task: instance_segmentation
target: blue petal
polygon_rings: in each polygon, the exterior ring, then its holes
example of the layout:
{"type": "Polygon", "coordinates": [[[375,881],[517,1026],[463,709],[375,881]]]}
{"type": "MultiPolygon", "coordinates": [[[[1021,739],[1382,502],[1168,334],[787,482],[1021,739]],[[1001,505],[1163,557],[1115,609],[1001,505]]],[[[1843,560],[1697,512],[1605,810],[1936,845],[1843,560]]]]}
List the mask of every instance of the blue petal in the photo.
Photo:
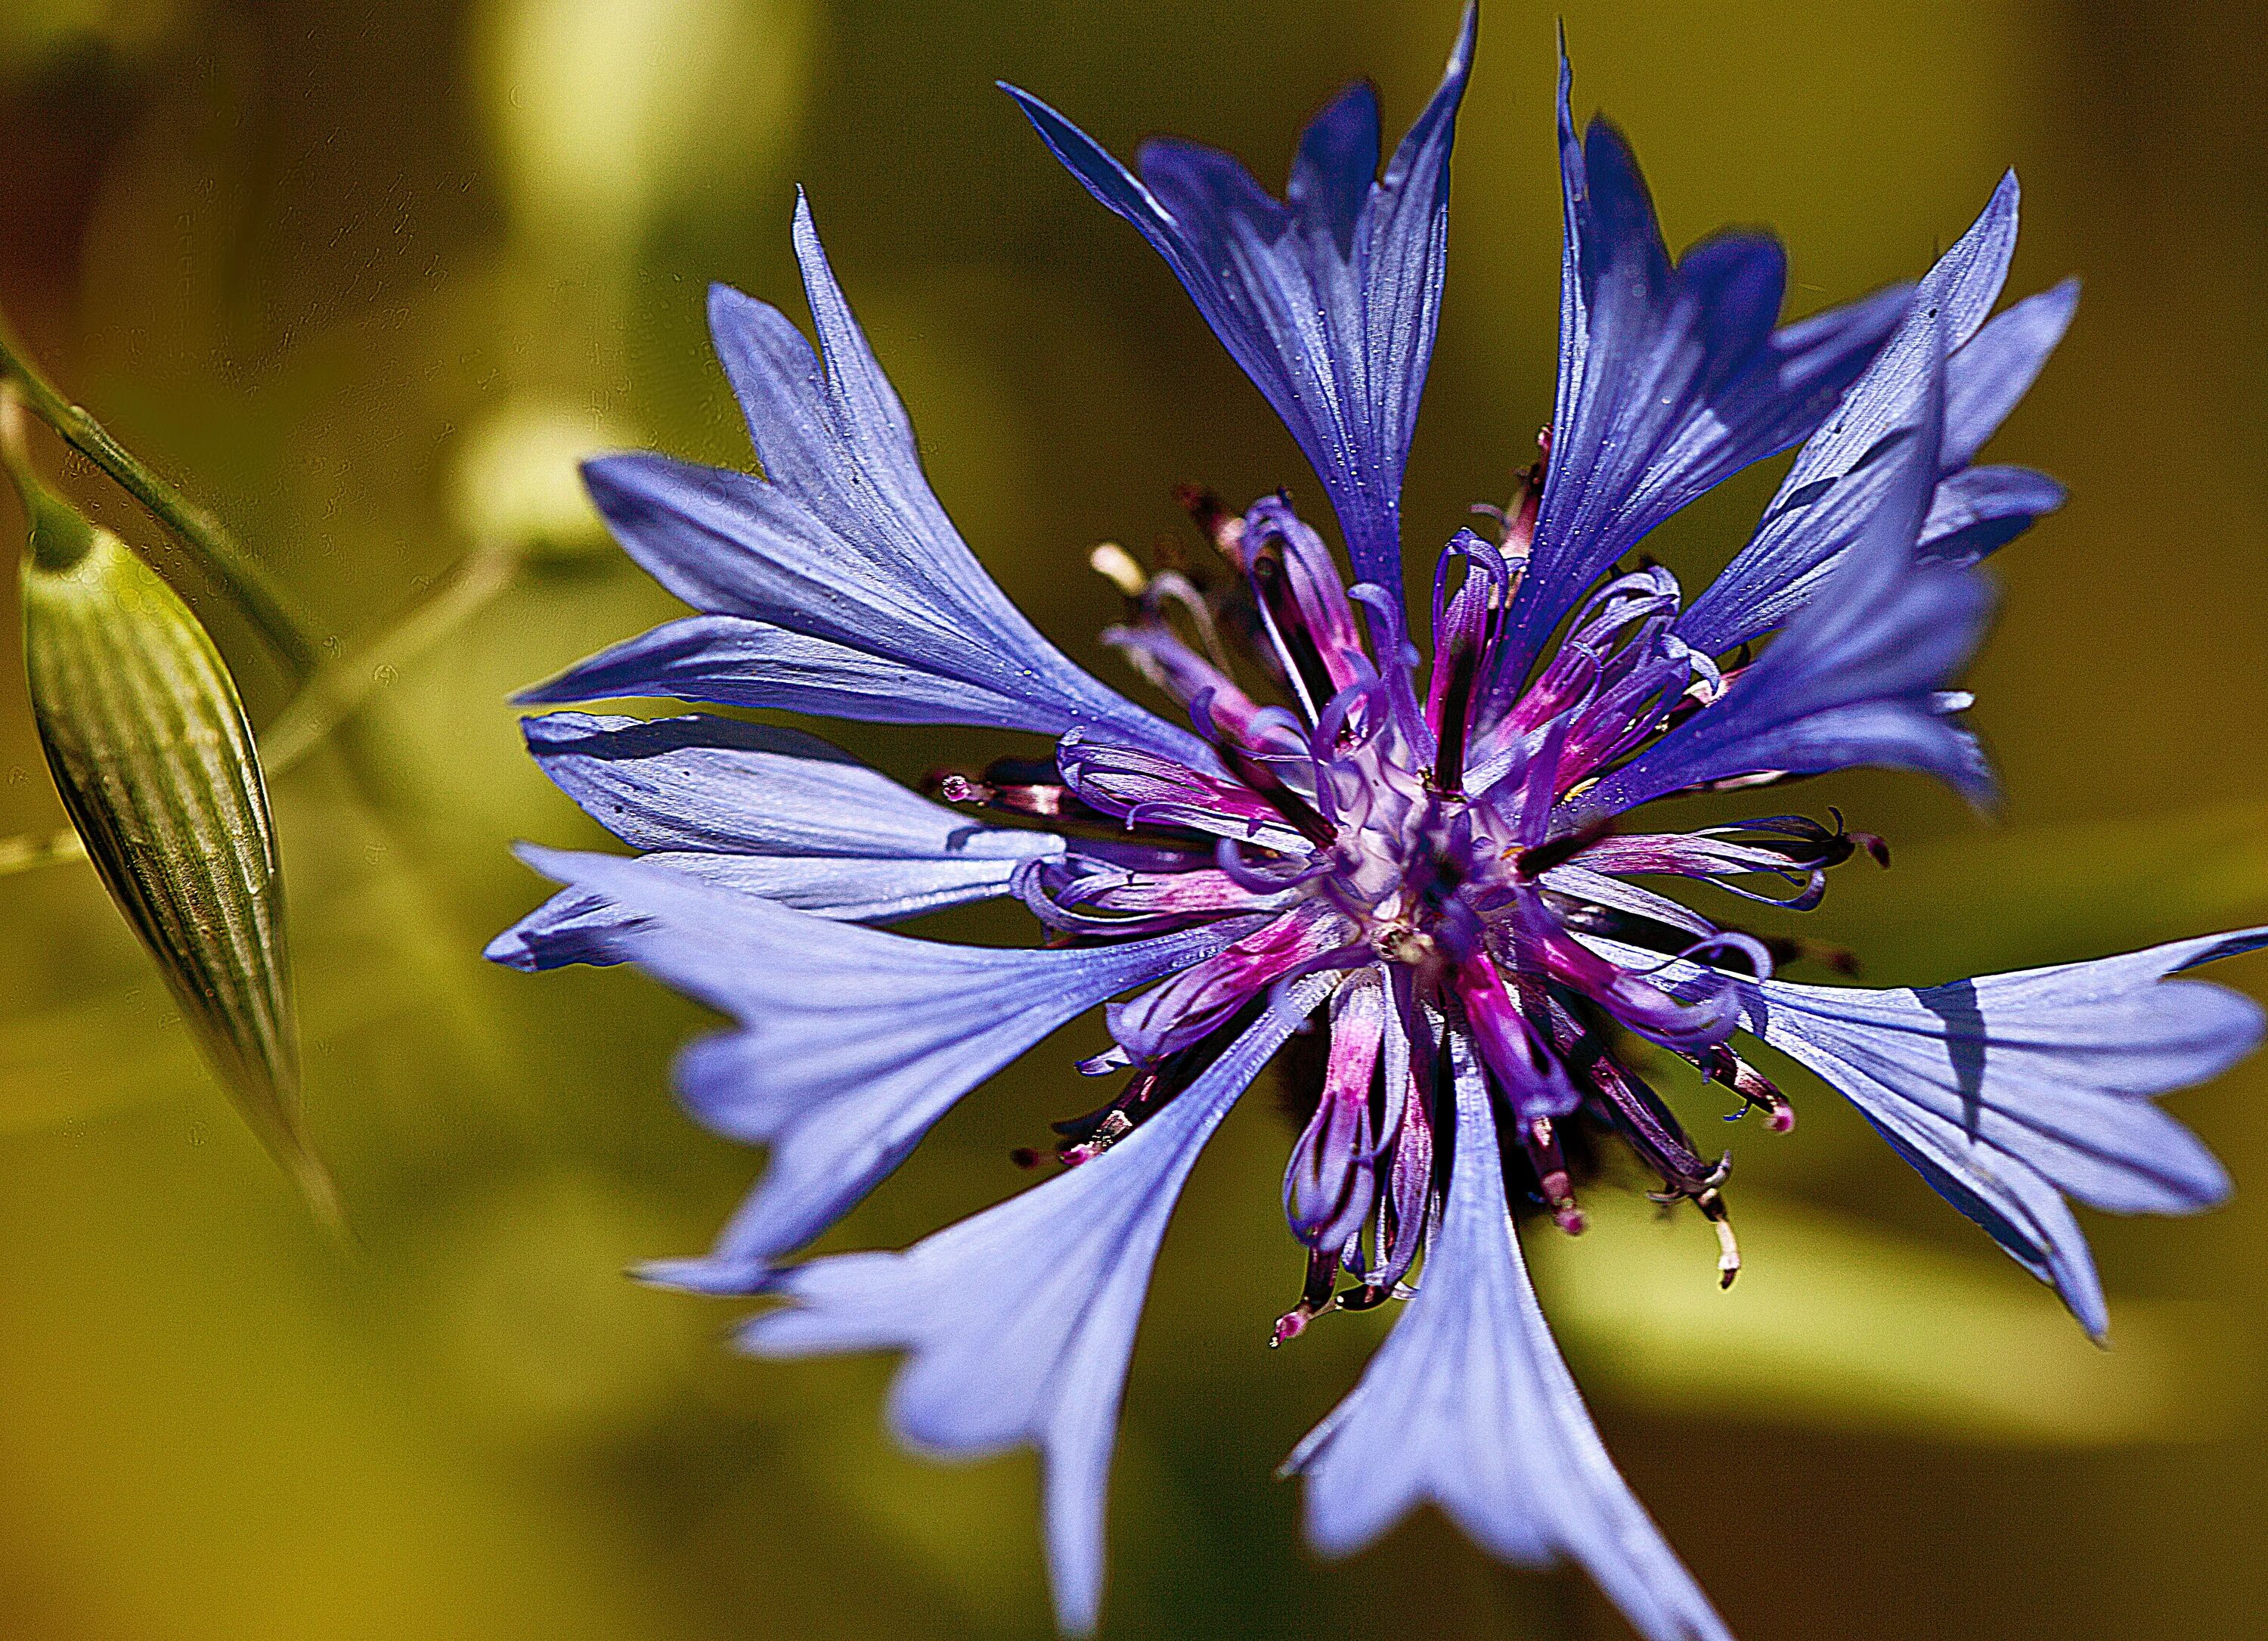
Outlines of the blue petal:
{"type": "MultiPolygon", "coordinates": [[[[519,705],[543,705],[622,699],[660,698],[792,711],[878,722],[976,725],[1028,731],[1055,736],[1098,724],[1074,702],[1040,690],[1005,692],[945,675],[919,661],[903,662],[822,638],[731,616],[700,616],[673,621],[599,654],[559,676],[515,697],[519,705]]],[[[1148,735],[1141,725],[1112,719],[1093,731],[1099,744],[1137,746],[1203,770],[1218,767],[1209,746],[1181,731],[1148,735]]]]}
{"type": "Polygon", "coordinates": [[[1730,1634],[1613,1466],[1551,1337],[1526,1273],[1508,1209],[1489,1092],[1469,1043],[1454,1039],[1457,1137],[1447,1201],[1417,1296],[1351,1394],[1300,1445],[1285,1468],[1306,1473],[1308,1537],[1323,1554],[1340,1556],[1363,1548],[1417,1504],[1432,1501],[1489,1551],[1521,1564],[1546,1565],[1564,1556],[1581,1563],[1647,1641],[1730,1641],[1730,1634]]]}
{"type": "Polygon", "coordinates": [[[2250,1052],[2263,1037],[2263,1010],[2249,998],[2213,984],[2167,980],[2168,975],[2268,944],[2268,928],[2178,942],[2105,959],[1980,978],[1920,990],[1881,991],[1743,981],[1744,1028],[1803,1064],[1845,1095],[1941,1194],[1984,1227],[2028,1269],[2055,1286],[2088,1331],[2100,1336],[2108,1324],[2099,1280],[2065,1196],[2110,1211],[2176,1213],[2211,1205],[2228,1194],[2227,1175],[2195,1136],[2150,1102],[2150,1098],[2210,1079],[2250,1052]]]}
{"type": "MultiPolygon", "coordinates": [[[[879,669],[933,676],[927,712],[948,714],[989,702],[989,715],[945,721],[1094,728],[1108,738],[1205,762],[1203,743],[1122,699],[1071,663],[1025,619],[977,563],[936,500],[921,469],[912,428],[836,284],[806,204],[799,197],[793,236],[821,350],[818,355],[779,312],[719,286],[711,295],[716,344],[747,415],[764,478],[641,454],[598,459],[584,469],[593,499],[626,549],[670,590],[711,616],[742,617],[799,635],[823,651],[854,654],[879,669]]],[[[887,705],[852,689],[808,709],[868,718],[887,705]]],[[[590,664],[529,698],[548,700],[593,699],[590,664]]],[[[729,675],[690,698],[731,701],[729,675]]],[[[895,721],[939,721],[882,712],[895,721]]]]}
{"type": "MultiPolygon", "coordinates": [[[[539,765],[592,817],[646,854],[646,861],[824,917],[885,923],[1008,892],[1024,860],[1061,853],[1062,840],[1044,832],[983,826],[916,795],[821,740],[793,730],[703,715],[657,721],[563,713],[523,720],[522,728],[539,765]]],[[[489,958],[522,970],[612,961],[609,932],[632,915],[600,897],[568,890],[490,942],[489,958]]]]}
{"type": "Polygon", "coordinates": [[[1657,526],[1734,472],[1808,436],[1867,366],[1904,312],[1905,294],[1896,289],[1774,331],[1785,282],[1785,254],[1774,239],[1733,233],[1702,241],[1673,266],[1635,158],[1616,128],[1597,118],[1579,144],[1569,106],[1570,74],[1563,55],[1558,108],[1565,206],[1559,383],[1550,455],[1532,553],[1515,601],[1495,687],[1516,689],[1544,639],[1605,569],[1657,526]]]}
{"type": "Polygon", "coordinates": [[[889,1173],[957,1099],[1057,1027],[1097,1003],[1210,956],[1256,926],[1252,918],[1102,948],[1038,950],[970,948],[909,938],[805,915],[642,861],[528,848],[522,854],[545,874],[628,913],[603,937],[614,959],[632,961],[703,1002],[736,1016],[743,1029],[696,1041],[678,1063],[679,1093],[696,1120],[727,1137],[772,1147],[769,1170],[707,1260],[673,1267],[667,1275],[711,1290],[751,1291],[762,1284],[771,1262],[818,1236],[889,1173]]]}
{"type": "Polygon", "coordinates": [[[1042,1453],[1046,1527],[1057,1615],[1067,1630],[1090,1632],[1100,1612],[1108,1465],[1126,1371],[1150,1271],[1175,1201],[1200,1149],[1259,1068],[1334,982],[1311,976],[1280,1009],[1265,1015],[1166,1109],[1096,1158],[899,1253],[870,1253],[823,1259],[783,1274],[774,1286],[797,1303],[753,1319],[740,1335],[748,1350],[770,1357],[900,1348],[910,1353],[890,1396],[892,1425],[907,1443],[937,1453],[980,1454],[1030,1444],[1042,1453]]]}
{"type": "Polygon", "coordinates": [[[1723,694],[1573,802],[1584,819],[1617,814],[1655,797],[1713,781],[1765,772],[1815,772],[1868,764],[1936,774],[1980,803],[1991,794],[1991,775],[1975,740],[1947,715],[1941,688],[1972,653],[1990,612],[1991,590],[1971,569],[1926,559],[1916,547],[1934,491],[1945,389],[1941,357],[1922,383],[1919,428],[1890,456],[1891,477],[1854,543],[1832,569],[1828,582],[1756,662],[1734,676],[1723,694]]]}
{"type": "MultiPolygon", "coordinates": [[[[1955,346],[1948,362],[1948,388],[1944,459],[1948,469],[1970,462],[2030,388],[2070,325],[2077,307],[2080,285],[2069,277],[2055,286],[2014,304],[1955,346]]],[[[2014,191],[2012,174],[2008,186],[2012,219],[2014,191]]]]}
{"type": "Polygon", "coordinates": [[[1926,557],[1946,563],[1975,563],[2013,540],[2038,518],[2062,506],[2066,496],[2062,484],[2042,473],[2016,466],[1988,465],[1965,469],[1940,482],[1921,535],[1921,546],[1926,557]]]}
{"type": "Polygon", "coordinates": [[[1140,151],[1138,180],[1077,127],[1030,94],[1005,85],[1052,152],[1100,202],[1136,227],[1167,262],[1225,347],[1274,407],[1316,470],[1340,519],[1358,580],[1378,583],[1398,597],[1403,580],[1398,508],[1403,475],[1436,329],[1445,263],[1450,149],[1476,33],[1476,8],[1469,6],[1440,85],[1378,177],[1379,118],[1374,92],[1359,85],[1336,99],[1303,135],[1285,202],[1277,202],[1230,155],[1180,141],[1152,141],[1140,151]]]}
{"type": "MultiPolygon", "coordinates": [[[[887,924],[1011,893],[1025,858],[898,859],[865,857],[757,856],[667,851],[643,854],[640,861],[821,918],[871,924],[887,924]]],[[[621,960],[614,936],[640,915],[604,898],[578,891],[563,891],[492,940],[483,953],[489,960],[528,972],[577,964],[608,965],[621,960]]]]}
{"type": "Polygon", "coordinates": [[[659,720],[563,713],[523,719],[522,732],[539,766],[578,804],[625,842],[640,850],[701,850],[745,854],[949,859],[976,855],[1012,859],[1060,853],[1062,842],[1049,833],[982,825],[916,795],[825,741],[792,729],[701,714],[659,720]]]}
{"type": "MultiPolygon", "coordinates": [[[[1918,388],[1932,367],[1933,336],[1941,334],[1948,351],[1939,508],[1950,516],[1979,491],[1962,491],[1967,466],[2034,381],[2068,326],[2079,291],[2072,280],[2018,303],[1985,322],[2003,285],[2017,234],[2018,188],[2011,173],[1973,225],[1922,279],[1903,325],[1829,421],[1805,445],[1750,541],[1677,623],[1677,634],[1705,654],[1720,653],[1781,625],[1811,596],[1870,517],[1897,469],[1889,455],[1912,432],[1918,388]]],[[[1944,555],[1970,560],[1995,550],[2062,501],[2062,489],[2041,476],[2028,474],[2029,486],[1999,488],[1997,510],[1944,555]]],[[[1925,542],[1962,528],[1933,518],[1925,542]]]]}

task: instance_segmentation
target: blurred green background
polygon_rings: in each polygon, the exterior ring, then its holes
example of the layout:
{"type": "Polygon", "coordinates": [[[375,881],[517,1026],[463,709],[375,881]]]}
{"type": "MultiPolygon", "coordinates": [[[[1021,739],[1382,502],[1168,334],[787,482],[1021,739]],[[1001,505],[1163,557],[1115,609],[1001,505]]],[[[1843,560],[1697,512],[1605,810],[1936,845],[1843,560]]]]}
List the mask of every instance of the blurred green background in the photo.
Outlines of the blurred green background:
{"type": "MultiPolygon", "coordinates": [[[[1147,252],[1057,170],[990,81],[1028,85],[1121,152],[1154,129],[1230,144],[1277,182],[1301,120],[1345,78],[1373,72],[1397,132],[1437,78],[1455,5],[765,0],[11,0],[0,7],[0,299],[49,369],[133,447],[221,510],[314,608],[363,710],[276,782],[318,1138],[341,1178],[358,1241],[328,1243],[203,1075],[152,971],[84,865],[0,876],[0,1634],[51,1641],[1045,1636],[1029,1460],[939,1470],[897,1455],[877,1425],[884,1362],[753,1365],[720,1348],[732,1307],[636,1288],[622,1266],[704,1246],[757,1164],[676,1113],[665,1065],[698,1013],[629,972],[518,977],[481,965],[479,945],[541,893],[507,843],[600,841],[520,755],[506,692],[671,612],[583,509],[573,459],[622,443],[744,462],[738,416],[704,347],[702,291],[718,277],[801,313],[786,233],[794,182],[806,184],[840,276],[920,426],[934,480],[981,556],[1052,634],[1113,678],[1090,633],[1116,612],[1085,550],[1176,531],[1174,483],[1314,492],[1292,448],[1147,252]]],[[[1989,823],[1916,780],[1855,775],[1802,791],[1893,839],[1896,869],[1848,867],[1808,931],[1861,948],[1879,984],[2063,959],[2268,916],[2268,110],[2257,70],[2259,6],[2069,0],[1494,4],[1459,137],[1449,293],[1404,512],[1421,547],[1504,492],[1550,409],[1558,218],[1550,126],[1553,18],[1565,11],[1580,107],[1607,107],[1635,137],[1675,244],[1727,220],[1773,223],[1790,239],[1800,309],[1920,271],[2014,163],[2027,187],[2014,292],[2085,277],[2077,329],[1994,450],[2061,475],[2075,500],[2000,560],[2006,613],[1973,680],[2009,797],[1989,823]]],[[[2236,1203],[2191,1223],[2089,1221],[2115,1303],[2108,1354],[1808,1081],[1791,1139],[1743,1127],[1732,1197],[1749,1266],[1720,1297],[1705,1229],[1602,1194],[1582,1241],[1533,1238],[1545,1295],[1622,1466],[1743,1637],[2262,1636],[2268,1431],[2268,1065],[2176,1100],[2238,1176],[2236,1203]]],[[[1627,1632],[1580,1578],[1506,1572],[1427,1518],[1346,1566],[1307,1559],[1275,1462],[1351,1381],[1383,1319],[1333,1317],[1282,1352],[1261,1347],[1300,1274],[1276,1199],[1288,1131],[1256,1098],[1211,1148],[1168,1244],[1137,1362],[1114,1490],[1111,1635],[1611,1637],[1627,1632]]],[[[1005,1153],[1086,1101],[1063,1062],[1096,1040],[1088,1023],[967,1105],[830,1245],[894,1245],[1024,1184],[1005,1153]]],[[[287,691],[247,630],[148,522],[42,435],[40,455],[92,512],[151,551],[212,625],[261,723],[287,691]]],[[[62,824],[24,703],[14,621],[0,626],[0,838],[45,838],[62,824]]],[[[1759,470],[1664,533],[1690,587],[1732,551],[1777,475],[1759,470]]],[[[973,739],[845,728],[839,738],[902,775],[985,753],[973,739]]]]}

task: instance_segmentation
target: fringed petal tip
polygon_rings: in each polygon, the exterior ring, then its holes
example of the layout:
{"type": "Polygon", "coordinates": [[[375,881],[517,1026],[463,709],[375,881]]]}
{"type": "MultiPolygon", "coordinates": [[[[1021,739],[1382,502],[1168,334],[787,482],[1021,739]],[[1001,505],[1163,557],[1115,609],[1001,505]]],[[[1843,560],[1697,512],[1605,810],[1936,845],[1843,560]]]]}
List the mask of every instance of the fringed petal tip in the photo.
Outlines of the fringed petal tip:
{"type": "Polygon", "coordinates": [[[553,676],[515,691],[507,698],[507,705],[517,707],[534,707],[578,705],[599,699],[635,698],[630,696],[610,697],[586,690],[579,682],[585,663],[578,663],[553,676]]]}
{"type": "Polygon", "coordinates": [[[1230,918],[1173,933],[1105,946],[1041,949],[969,947],[900,936],[789,908],[672,865],[520,846],[520,858],[594,902],[586,920],[561,938],[580,961],[631,961],[740,1024],[693,1042],[678,1058],[680,1100],[702,1126],[731,1139],[770,1147],[769,1166],[711,1260],[762,1261],[787,1256],[821,1234],[901,1162],[958,1098],[1070,1019],[1107,999],[1204,960],[1252,929],[1255,920],[1230,918]]]}
{"type": "Polygon", "coordinates": [[[630,1267],[624,1274],[642,1284],[675,1291],[721,1297],[751,1297],[771,1290],[780,1277],[778,1268],[765,1260],[709,1256],[696,1256],[648,1260],[630,1267]]]}
{"type": "Polygon", "coordinates": [[[1052,152],[1098,202],[1132,225],[1168,264],[1227,351],[1276,410],[1318,474],[1336,510],[1358,579],[1401,587],[1399,503],[1403,474],[1433,342],[1446,260],[1448,165],[1454,119],[1469,76],[1478,14],[1468,8],[1439,87],[1380,174],[1376,98],[1359,85],[1334,100],[1302,134],[1285,199],[1275,198],[1230,154],[1167,138],[1144,144],[1132,172],[1053,108],[1016,86],[1004,85],[1052,152]]]}
{"type": "Polygon", "coordinates": [[[1928,270],[1867,369],[1798,455],[1752,538],[1678,622],[1679,635],[1713,654],[1781,626],[1831,581],[1825,572],[1845,555],[1904,460],[1883,458],[1914,429],[1918,390],[1940,368],[1946,386],[1936,458],[1936,493],[1919,538],[1926,558],[1971,564],[2010,542],[2062,501],[2061,487],[2043,476],[2013,468],[1973,468],[1969,465],[2031,386],[2064,335],[2075,310],[2079,285],[2071,279],[1993,314],[2014,254],[2018,225],[2018,188],[2011,171],[1965,233],[1928,270]]]}
{"type": "Polygon", "coordinates": [[[1360,1550],[1418,1504],[1432,1502],[1487,1551],[1517,1565],[1543,1566],[1565,1557],[1583,1565],[1646,1641],[1731,1641],[1725,1626],[1612,1464],[1551,1336],[1526,1272],[1505,1191],[1490,1092],[1475,1047],[1460,1034],[1451,1039],[1457,1136],[1446,1200],[1416,1296],[1350,1394],[1297,1448],[1285,1467],[1305,1475],[1307,1533],[1320,1554],[1336,1557],[1360,1550]]]}
{"type": "Polygon", "coordinates": [[[536,873],[563,885],[573,883],[584,862],[595,859],[621,861],[624,865],[634,864],[619,857],[595,856],[586,852],[561,849],[524,839],[516,841],[511,846],[511,852],[516,859],[536,873]]]}
{"type": "Polygon", "coordinates": [[[528,937],[526,925],[530,920],[523,920],[492,938],[483,949],[482,955],[485,960],[524,972],[538,972],[543,968],[528,937]]]}
{"type": "MultiPolygon", "coordinates": [[[[890,1428],[922,1453],[970,1456],[1028,1445],[1041,1450],[1049,1570],[1060,1624],[1076,1633],[1093,1628],[1101,1603],[1108,1474],[1124,1379],[1151,1268],[1173,1208],[1200,1149],[1294,1023],[1265,1015],[1163,1110],[1101,1155],[898,1253],[863,1253],[822,1258],[781,1273],[773,1289],[790,1303],[745,1322],[737,1339],[741,1349],[766,1358],[895,1349],[908,1353],[889,1396],[890,1428]]],[[[1315,976],[1300,984],[1305,1009],[1318,1005],[1334,981],[1315,976]]]]}
{"type": "Polygon", "coordinates": [[[509,705],[519,707],[573,706],[609,700],[699,700],[717,698],[702,686],[705,678],[724,669],[699,665],[695,638],[720,629],[749,625],[725,617],[701,616],[670,621],[633,639],[620,641],[509,696],[509,705]]]}
{"type": "Polygon", "coordinates": [[[799,194],[792,233],[817,344],[777,308],[716,285],[707,303],[716,351],[744,412],[762,477],[641,453],[596,458],[584,467],[585,486],[618,542],[659,583],[702,614],[665,625],[520,693],[522,705],[652,696],[784,708],[866,721],[968,723],[1056,733],[1071,722],[1100,726],[1130,743],[1203,760],[1203,743],[1103,686],[1069,661],[1015,608],[968,550],[928,486],[910,423],[830,270],[806,202],[799,194]]]}
{"type": "Polygon", "coordinates": [[[2257,928],[2176,942],[2105,958],[1892,992],[1749,981],[1746,1029],[1805,1065],[1845,1095],[1942,1196],[1986,1231],[2025,1268],[2058,1291],[2083,1327],[2099,1339],[2108,1328],[2108,1312],[2086,1239],[2065,1198],[2114,1213],[2186,1214],[2223,1201],[2230,1186],[2225,1170],[2191,1131],[2153,1103],[2156,1097],[2216,1077],[2257,1047],[2268,1016],[2253,999],[2215,984],[2168,978],[2209,962],[2268,946],[2268,929],[2257,928]]]}
{"type": "Polygon", "coordinates": [[[1739,470],[1812,434],[1877,355],[1904,314],[1904,305],[1882,292],[1774,329],[1786,284],[1786,255],[1775,239],[1756,233],[1719,233],[1671,259],[1642,173],[1628,139],[1601,115],[1578,137],[1568,95],[1572,78],[1562,51],[1558,111],[1565,225],[1562,267],[1560,366],[1548,468],[1530,563],[1513,604],[1505,676],[1517,681],[1553,630],[1608,567],[1653,529],[1739,470]]]}

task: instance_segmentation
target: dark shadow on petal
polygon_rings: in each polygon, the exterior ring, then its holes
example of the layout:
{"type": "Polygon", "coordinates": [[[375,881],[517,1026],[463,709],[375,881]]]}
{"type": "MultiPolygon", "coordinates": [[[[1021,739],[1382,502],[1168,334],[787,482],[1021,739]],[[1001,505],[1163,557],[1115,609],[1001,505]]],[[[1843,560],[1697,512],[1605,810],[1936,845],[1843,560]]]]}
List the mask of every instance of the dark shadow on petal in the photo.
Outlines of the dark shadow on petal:
{"type": "Polygon", "coordinates": [[[865,767],[857,758],[824,740],[793,729],[704,714],[684,715],[646,721],[560,713],[523,721],[523,729],[537,754],[567,754],[615,761],[663,756],[688,749],[747,750],[865,767]]]}
{"type": "Polygon", "coordinates": [[[1978,1136],[1982,1106],[1982,1090],[1985,1062],[1987,1028],[1974,980],[1962,979],[1917,993],[1918,1002],[1947,1023],[1946,1046],[1963,1107],[1963,1126],[1972,1141],[1978,1136]]]}

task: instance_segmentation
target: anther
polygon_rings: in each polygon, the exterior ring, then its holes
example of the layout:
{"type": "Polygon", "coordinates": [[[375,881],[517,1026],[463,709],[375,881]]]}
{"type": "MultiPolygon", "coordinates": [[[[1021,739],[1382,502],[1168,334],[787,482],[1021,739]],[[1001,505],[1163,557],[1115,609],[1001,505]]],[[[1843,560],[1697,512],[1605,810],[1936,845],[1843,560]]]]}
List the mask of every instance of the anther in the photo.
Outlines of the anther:
{"type": "Polygon", "coordinates": [[[1053,820],[1100,818],[1057,777],[1053,763],[1019,758],[1001,758],[988,766],[982,780],[957,771],[932,772],[922,783],[924,787],[949,803],[976,805],[1010,814],[1053,820]]]}
{"type": "Polygon", "coordinates": [[[1743,1101],[1743,1106],[1727,1120],[1735,1120],[1751,1108],[1762,1111],[1766,1127],[1776,1135],[1790,1132],[1796,1122],[1793,1106],[1769,1079],[1729,1048],[1719,1044],[1710,1051],[1703,1068],[1711,1080],[1734,1091],[1743,1101]]]}
{"type": "Polygon", "coordinates": [[[1121,545],[1113,542],[1105,542],[1094,547],[1089,554],[1090,566],[1115,586],[1129,599],[1139,600],[1149,588],[1150,579],[1135,558],[1121,545]]]}
{"type": "Polygon", "coordinates": [[[1328,846],[1336,839],[1337,829],[1301,796],[1289,788],[1266,765],[1242,748],[1227,741],[1217,744],[1223,762],[1228,770],[1266,802],[1294,829],[1320,846],[1328,846]]]}
{"type": "MultiPolygon", "coordinates": [[[[1161,1066],[1137,1070],[1115,1098],[1083,1116],[1055,1122],[1051,1126],[1061,1137],[1054,1154],[1065,1166],[1077,1166],[1094,1158],[1138,1127],[1183,1087],[1194,1071],[1189,1050],[1169,1057],[1161,1066]]],[[[1088,1075],[1104,1075],[1128,1066],[1123,1050],[1115,1045],[1108,1050],[1079,1064],[1079,1069],[1088,1075]]]]}
{"type": "Polygon", "coordinates": [[[1285,669],[1285,681],[1293,687],[1311,724],[1315,721],[1336,692],[1329,673],[1291,588],[1288,573],[1278,554],[1264,550],[1253,559],[1249,572],[1265,629],[1277,647],[1285,669]]]}
{"type": "Polygon", "coordinates": [[[1176,487],[1175,499],[1210,542],[1231,562],[1242,566],[1241,540],[1245,525],[1241,515],[1227,508],[1217,492],[1202,486],[1185,484],[1176,487]]]}
{"type": "Polygon", "coordinates": [[[1319,1248],[1311,1252],[1300,1304],[1276,1320],[1269,1341],[1270,1349],[1279,1348],[1285,1341],[1299,1336],[1315,1315],[1332,1306],[1339,1257],[1335,1250],[1319,1248]]]}
{"type": "Polygon", "coordinates": [[[1586,1226],[1585,1217],[1572,1194],[1571,1179],[1550,1118],[1541,1116],[1526,1124],[1521,1141],[1537,1176],[1540,1191],[1559,1229],[1569,1235],[1580,1234],[1586,1226]]]}
{"type": "Polygon", "coordinates": [[[1122,1109],[1113,1109],[1105,1115],[1094,1132],[1086,1140],[1063,1149],[1059,1154],[1064,1166],[1076,1166],[1091,1160],[1134,1129],[1135,1124],[1122,1109]]]}
{"type": "MultiPolygon", "coordinates": [[[[1530,552],[1539,510],[1546,462],[1541,459],[1519,474],[1511,504],[1506,510],[1506,529],[1499,544],[1516,575],[1530,552]]],[[[1549,433],[1547,429],[1539,438],[1539,446],[1548,458],[1549,433]]]]}
{"type": "Polygon", "coordinates": [[[1392,1297],[1408,1297],[1408,1294],[1385,1284],[1366,1283],[1337,1295],[1334,1302],[1334,1309],[1349,1312],[1358,1312],[1373,1309],[1392,1297]]]}
{"type": "Polygon", "coordinates": [[[1718,1265],[1720,1289],[1730,1289],[1741,1268],[1742,1261],[1737,1242],[1730,1223],[1728,1210],[1720,1192],[1713,1186],[1694,1197],[1695,1204],[1713,1226],[1719,1246],[1718,1265]]]}
{"type": "Polygon", "coordinates": [[[1687,721],[1722,698],[1724,687],[1722,675],[1713,681],[1706,676],[1697,676],[1679,698],[1661,721],[1661,731],[1665,733],[1681,726],[1687,721]]]}

